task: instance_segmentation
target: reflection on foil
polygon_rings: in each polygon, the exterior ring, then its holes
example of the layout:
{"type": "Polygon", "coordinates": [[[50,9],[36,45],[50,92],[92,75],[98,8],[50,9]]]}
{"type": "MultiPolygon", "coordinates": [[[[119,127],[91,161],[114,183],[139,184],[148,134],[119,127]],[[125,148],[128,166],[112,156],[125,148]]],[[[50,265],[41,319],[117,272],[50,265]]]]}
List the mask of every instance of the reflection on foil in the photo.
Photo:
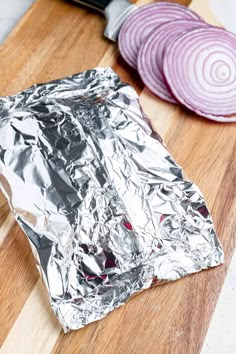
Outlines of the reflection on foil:
{"type": "Polygon", "coordinates": [[[28,237],[40,272],[49,294],[52,307],[65,331],[80,328],[91,322],[102,318],[115,308],[124,303],[136,292],[160,283],[175,280],[187,275],[223,263],[223,252],[214,230],[213,224],[202,195],[196,186],[184,179],[182,170],[175,162],[162,144],[159,135],[153,137],[146,118],[139,105],[138,96],[130,86],[120,82],[119,77],[110,69],[98,68],[77,75],[44,84],[36,85],[14,96],[0,98],[0,155],[1,187],[7,198],[16,219],[28,237]]]}

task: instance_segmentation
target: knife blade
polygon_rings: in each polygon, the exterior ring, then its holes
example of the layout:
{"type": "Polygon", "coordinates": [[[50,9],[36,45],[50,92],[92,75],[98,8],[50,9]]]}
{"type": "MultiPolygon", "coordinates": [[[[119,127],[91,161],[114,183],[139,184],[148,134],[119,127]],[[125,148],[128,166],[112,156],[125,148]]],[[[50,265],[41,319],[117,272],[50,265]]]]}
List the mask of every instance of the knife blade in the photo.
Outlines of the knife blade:
{"type": "Polygon", "coordinates": [[[133,4],[128,0],[72,0],[75,2],[84,6],[89,7],[103,13],[107,21],[107,25],[104,34],[106,37],[113,41],[117,40],[119,32],[124,22],[130,14],[134,12],[137,8],[137,6],[133,4]]]}

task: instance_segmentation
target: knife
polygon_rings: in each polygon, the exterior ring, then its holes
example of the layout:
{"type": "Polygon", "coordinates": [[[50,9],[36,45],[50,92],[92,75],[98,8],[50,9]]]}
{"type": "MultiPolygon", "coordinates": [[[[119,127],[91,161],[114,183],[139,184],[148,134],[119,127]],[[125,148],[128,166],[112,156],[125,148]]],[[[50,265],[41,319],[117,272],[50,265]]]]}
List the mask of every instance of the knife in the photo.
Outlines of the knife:
{"type": "Polygon", "coordinates": [[[105,30],[104,35],[111,40],[116,41],[118,37],[119,32],[122,25],[129,15],[134,12],[138,7],[127,0],[81,0],[83,1],[77,0],[72,0],[77,3],[91,8],[97,10],[102,13],[103,13],[107,21],[107,25],[105,30]]]}

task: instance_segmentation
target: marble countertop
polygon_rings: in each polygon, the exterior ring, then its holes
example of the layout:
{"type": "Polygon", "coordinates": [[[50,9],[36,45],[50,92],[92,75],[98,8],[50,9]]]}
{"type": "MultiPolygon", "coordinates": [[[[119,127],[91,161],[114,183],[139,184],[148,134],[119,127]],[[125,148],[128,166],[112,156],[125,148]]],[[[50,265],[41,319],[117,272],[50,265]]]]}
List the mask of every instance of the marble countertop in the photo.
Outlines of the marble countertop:
{"type": "Polygon", "coordinates": [[[24,13],[33,2],[35,0],[0,0],[0,42],[1,44],[14,27],[15,25],[24,13]]]}

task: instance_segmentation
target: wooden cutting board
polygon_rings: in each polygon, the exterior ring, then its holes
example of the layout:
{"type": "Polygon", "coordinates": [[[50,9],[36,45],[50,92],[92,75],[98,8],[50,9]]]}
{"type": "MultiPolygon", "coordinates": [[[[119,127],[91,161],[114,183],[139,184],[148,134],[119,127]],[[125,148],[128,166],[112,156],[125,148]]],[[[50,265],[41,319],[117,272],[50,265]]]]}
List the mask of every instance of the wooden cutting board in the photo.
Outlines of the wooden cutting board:
{"type": "MultiPolygon", "coordinates": [[[[148,92],[143,86],[136,72],[129,68],[120,57],[116,45],[105,39],[102,35],[106,21],[98,15],[63,0],[37,0],[0,48],[0,95],[13,94],[36,82],[43,82],[75,73],[97,66],[112,66],[123,80],[133,85],[141,96],[141,101],[146,112],[152,120],[153,126],[163,137],[169,149],[178,163],[182,165],[190,179],[198,184],[205,196],[215,222],[216,228],[225,250],[226,261],[223,266],[188,277],[182,280],[145,291],[112,313],[106,318],[83,329],[64,335],[51,310],[46,293],[39,278],[27,239],[12,218],[4,197],[0,196],[0,335],[1,353],[19,354],[72,353],[111,354],[123,353],[192,354],[199,353],[207,331],[236,243],[236,226],[235,179],[236,167],[235,152],[236,124],[220,124],[205,120],[180,108],[162,102],[148,92]]],[[[209,9],[207,0],[193,0],[190,6],[212,23],[216,23],[209,9]]],[[[181,4],[189,5],[189,0],[178,0],[181,4]]],[[[138,1],[139,6],[152,1],[138,1]]]]}

